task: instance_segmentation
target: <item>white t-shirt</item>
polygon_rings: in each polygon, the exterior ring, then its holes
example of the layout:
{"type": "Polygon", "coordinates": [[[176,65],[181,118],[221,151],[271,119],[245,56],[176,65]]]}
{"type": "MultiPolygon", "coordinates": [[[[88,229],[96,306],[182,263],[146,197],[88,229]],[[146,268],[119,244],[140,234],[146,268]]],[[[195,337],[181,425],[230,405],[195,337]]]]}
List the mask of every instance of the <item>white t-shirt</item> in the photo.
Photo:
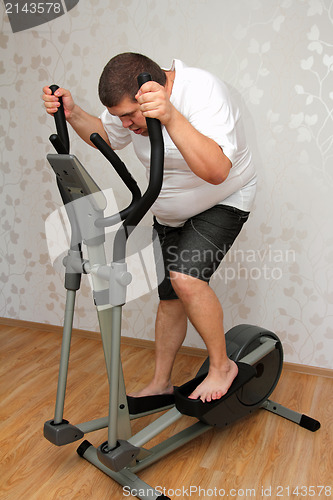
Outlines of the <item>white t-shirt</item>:
{"type": "MultiPolygon", "coordinates": [[[[187,219],[218,204],[229,205],[250,212],[256,191],[256,174],[251,159],[251,154],[246,142],[239,109],[232,102],[226,85],[216,77],[204,70],[188,67],[179,60],[174,60],[171,70],[175,70],[175,77],[170,100],[175,107],[197,130],[217,143],[233,165],[226,180],[218,186],[208,183],[193,173],[171,139],[164,125],[162,131],[164,140],[165,156],[163,185],[159,196],[151,209],[160,224],[176,227],[183,225],[187,219]]],[[[147,177],[149,177],[150,159],[150,145],[149,138],[134,133],[123,127],[119,118],[111,115],[106,109],[100,117],[113,149],[121,149],[131,142],[137,156],[147,170],[147,177]]]]}

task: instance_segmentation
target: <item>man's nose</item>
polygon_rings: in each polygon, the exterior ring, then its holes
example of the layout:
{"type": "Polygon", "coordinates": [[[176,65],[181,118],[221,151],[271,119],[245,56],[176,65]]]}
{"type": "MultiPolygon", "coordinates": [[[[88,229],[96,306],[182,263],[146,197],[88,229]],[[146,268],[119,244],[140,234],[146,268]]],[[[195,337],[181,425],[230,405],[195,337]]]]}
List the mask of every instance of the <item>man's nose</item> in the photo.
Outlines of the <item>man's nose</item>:
{"type": "Polygon", "coordinates": [[[124,128],[129,128],[133,123],[133,122],[130,118],[126,117],[122,119],[122,124],[124,128]]]}

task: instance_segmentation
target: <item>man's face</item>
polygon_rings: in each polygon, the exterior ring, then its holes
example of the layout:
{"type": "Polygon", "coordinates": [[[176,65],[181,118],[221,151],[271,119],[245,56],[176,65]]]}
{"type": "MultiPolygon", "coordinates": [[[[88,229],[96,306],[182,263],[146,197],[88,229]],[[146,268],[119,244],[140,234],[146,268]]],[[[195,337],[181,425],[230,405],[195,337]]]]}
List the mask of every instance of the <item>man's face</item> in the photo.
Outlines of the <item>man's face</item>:
{"type": "Polygon", "coordinates": [[[141,113],[139,104],[135,101],[133,101],[128,97],[124,97],[118,105],[108,108],[111,115],[119,117],[122,123],[123,127],[128,129],[139,135],[148,136],[148,132],[147,127],[146,120],[142,113],[141,113]]]}

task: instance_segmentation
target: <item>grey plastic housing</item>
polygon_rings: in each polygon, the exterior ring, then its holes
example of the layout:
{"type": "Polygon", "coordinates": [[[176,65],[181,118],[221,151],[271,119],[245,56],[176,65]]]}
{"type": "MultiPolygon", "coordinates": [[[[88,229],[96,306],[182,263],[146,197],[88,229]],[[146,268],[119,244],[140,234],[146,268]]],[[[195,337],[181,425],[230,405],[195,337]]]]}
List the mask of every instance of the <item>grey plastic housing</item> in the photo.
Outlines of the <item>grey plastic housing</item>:
{"type": "Polygon", "coordinates": [[[97,450],[97,456],[101,463],[110,469],[116,472],[121,470],[132,462],[136,458],[140,451],[140,448],[136,447],[125,440],[118,440],[116,448],[108,451],[108,442],[106,441],[99,446],[97,450]]]}
{"type": "Polygon", "coordinates": [[[67,420],[63,420],[60,424],[54,424],[54,420],[50,420],[45,422],[44,427],[44,437],[49,441],[54,444],[58,446],[62,446],[76,441],[84,437],[84,433],[79,429],[73,425],[68,422],[67,420]]]}

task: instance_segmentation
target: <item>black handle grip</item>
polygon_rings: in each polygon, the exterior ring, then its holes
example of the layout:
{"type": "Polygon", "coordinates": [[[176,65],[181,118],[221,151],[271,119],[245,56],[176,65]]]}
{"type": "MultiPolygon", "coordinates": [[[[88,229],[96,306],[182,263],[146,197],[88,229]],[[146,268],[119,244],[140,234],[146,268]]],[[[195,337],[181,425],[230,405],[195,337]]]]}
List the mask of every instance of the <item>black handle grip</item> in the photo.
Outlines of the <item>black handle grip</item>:
{"type": "MultiPolygon", "coordinates": [[[[60,106],[54,116],[56,127],[57,133],[63,146],[68,154],[70,149],[70,144],[67,126],[63,105],[62,99],[60,96],[59,100],[60,106]]],[[[54,84],[49,87],[53,95],[59,87],[54,84]]]]}
{"type": "Polygon", "coordinates": [[[52,134],[49,138],[50,141],[54,147],[58,154],[68,154],[68,152],[59,137],[58,134],[52,134]]]}
{"type": "MultiPolygon", "coordinates": [[[[148,131],[149,137],[152,144],[152,147],[155,147],[159,142],[160,144],[160,135],[161,127],[160,122],[158,119],[152,118],[146,118],[146,120],[148,131]]],[[[137,78],[139,88],[145,83],[152,80],[152,79],[151,75],[147,72],[142,72],[144,73],[139,74],[137,78]]],[[[163,145],[163,150],[164,148],[164,143],[163,145]]]]}
{"type": "Polygon", "coordinates": [[[144,72],[140,74],[139,74],[137,78],[138,83],[139,87],[139,88],[145,83],[152,80],[150,73],[144,72]]]}

